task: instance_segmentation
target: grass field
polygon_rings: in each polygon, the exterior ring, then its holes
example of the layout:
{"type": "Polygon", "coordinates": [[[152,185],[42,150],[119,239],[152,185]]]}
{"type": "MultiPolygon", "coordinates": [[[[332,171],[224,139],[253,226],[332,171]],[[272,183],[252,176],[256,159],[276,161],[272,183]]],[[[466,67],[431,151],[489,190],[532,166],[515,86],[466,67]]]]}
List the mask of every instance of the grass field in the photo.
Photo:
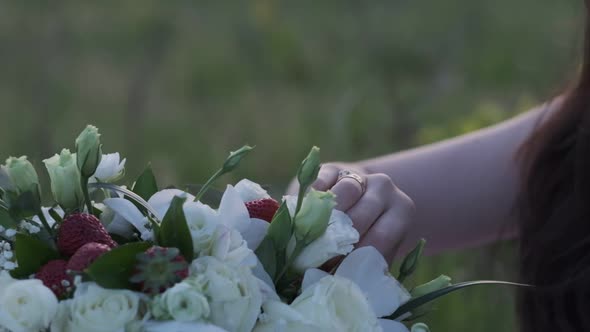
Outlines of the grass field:
{"type": "MultiPolygon", "coordinates": [[[[87,122],[102,128],[105,152],[118,151],[128,158],[128,173],[135,176],[151,160],[162,184],[203,182],[230,150],[246,143],[258,145],[256,153],[227,182],[245,176],[270,185],[279,196],[311,144],[321,146],[324,160],[355,160],[421,145],[484,127],[520,113],[558,92],[575,71],[582,35],[583,1],[516,0],[330,1],[132,1],[70,2],[0,2],[0,157],[26,153],[41,168],[41,161],[64,146],[74,147],[72,139],[87,122]]],[[[510,331],[514,329],[512,294],[510,289],[482,288],[455,294],[437,303],[437,311],[427,319],[434,331],[510,331]]],[[[501,278],[512,279],[515,270],[513,244],[505,243],[493,247],[441,255],[425,261],[415,282],[424,282],[443,272],[458,280],[501,278]]]]}

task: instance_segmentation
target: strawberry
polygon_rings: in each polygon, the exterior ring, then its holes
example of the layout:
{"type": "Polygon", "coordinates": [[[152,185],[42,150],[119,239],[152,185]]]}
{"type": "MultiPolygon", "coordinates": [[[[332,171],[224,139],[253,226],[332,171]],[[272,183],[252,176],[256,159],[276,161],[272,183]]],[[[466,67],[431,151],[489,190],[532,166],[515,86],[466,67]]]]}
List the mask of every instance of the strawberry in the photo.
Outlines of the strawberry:
{"type": "Polygon", "coordinates": [[[35,278],[41,280],[45,286],[52,290],[57,297],[61,299],[66,298],[69,293],[71,293],[73,286],[73,278],[66,273],[66,269],[67,261],[59,259],[50,261],[41,267],[41,269],[35,274],[35,278]]]}
{"type": "Polygon", "coordinates": [[[66,269],[73,271],[82,271],[92,264],[95,260],[103,254],[111,250],[110,246],[100,243],[92,242],[84,245],[78,249],[75,253],[69,260],[66,269]]]}
{"type": "Polygon", "coordinates": [[[154,246],[143,253],[137,255],[137,262],[135,266],[135,271],[130,281],[138,285],[142,292],[152,294],[156,294],[161,293],[175,284],[185,279],[188,275],[188,264],[177,248],[169,248],[154,246]]]}
{"type": "Polygon", "coordinates": [[[245,203],[251,218],[256,218],[264,220],[270,223],[276,212],[280,207],[279,203],[275,200],[271,198],[262,199],[251,201],[245,203]]]}
{"type": "Polygon", "coordinates": [[[59,250],[63,255],[70,256],[74,254],[79,248],[88,243],[94,242],[106,245],[112,248],[117,246],[100,221],[93,215],[81,213],[76,213],[68,216],[64,219],[59,228],[57,238],[57,245],[59,250]]]}

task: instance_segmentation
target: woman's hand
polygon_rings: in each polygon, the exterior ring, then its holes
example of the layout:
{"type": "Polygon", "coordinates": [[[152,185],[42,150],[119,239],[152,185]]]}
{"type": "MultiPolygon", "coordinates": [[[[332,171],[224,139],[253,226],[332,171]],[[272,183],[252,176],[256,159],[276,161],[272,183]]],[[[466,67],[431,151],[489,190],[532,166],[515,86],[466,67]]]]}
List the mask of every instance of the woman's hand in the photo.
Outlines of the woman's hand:
{"type": "Polygon", "coordinates": [[[360,234],[360,240],[358,246],[375,246],[390,263],[400,244],[413,217],[415,208],[412,200],[394,185],[390,177],[384,174],[368,174],[363,170],[352,165],[344,164],[324,164],[320,170],[317,181],[312,185],[314,189],[324,191],[331,190],[336,196],[336,208],[348,214],[360,234]],[[340,171],[348,171],[360,176],[360,182],[351,177],[339,177],[340,171]]]}

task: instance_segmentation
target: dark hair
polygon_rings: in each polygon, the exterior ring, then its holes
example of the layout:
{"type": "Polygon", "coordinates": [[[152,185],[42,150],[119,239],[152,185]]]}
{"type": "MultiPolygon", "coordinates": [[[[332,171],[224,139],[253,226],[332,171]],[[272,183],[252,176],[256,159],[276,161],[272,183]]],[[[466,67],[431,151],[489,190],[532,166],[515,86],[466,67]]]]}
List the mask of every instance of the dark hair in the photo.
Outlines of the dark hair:
{"type": "Polygon", "coordinates": [[[521,291],[518,297],[518,307],[522,332],[566,331],[590,331],[590,18],[586,18],[584,56],[577,81],[564,93],[558,109],[552,112],[549,118],[542,122],[520,149],[522,177],[520,240],[520,277],[522,282],[537,285],[535,291],[521,291]]]}

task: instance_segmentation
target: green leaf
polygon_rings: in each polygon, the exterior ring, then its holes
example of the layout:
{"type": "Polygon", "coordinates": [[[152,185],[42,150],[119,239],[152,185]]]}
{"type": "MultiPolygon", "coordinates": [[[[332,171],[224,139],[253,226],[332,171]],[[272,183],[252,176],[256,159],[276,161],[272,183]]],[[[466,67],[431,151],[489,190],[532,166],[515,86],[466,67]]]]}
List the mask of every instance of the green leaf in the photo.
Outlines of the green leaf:
{"type": "Polygon", "coordinates": [[[407,254],[402,263],[399,269],[398,281],[401,283],[416,270],[421,256],[426,243],[426,239],[420,239],[416,246],[411,252],[407,254]]]}
{"type": "Polygon", "coordinates": [[[16,219],[22,219],[36,215],[40,209],[41,204],[40,202],[40,198],[37,194],[32,191],[26,191],[18,196],[10,205],[9,213],[16,219]]]}
{"type": "Polygon", "coordinates": [[[267,237],[261,243],[258,247],[255,252],[262,265],[264,269],[274,281],[275,276],[277,272],[277,253],[272,240],[267,237]]]}
{"type": "Polygon", "coordinates": [[[277,251],[283,251],[286,249],[293,232],[293,226],[291,217],[289,211],[285,202],[283,202],[280,207],[277,211],[270,224],[266,237],[271,239],[277,251]]]}
{"type": "Polygon", "coordinates": [[[438,298],[458,290],[469,287],[481,285],[504,285],[518,287],[534,287],[530,285],[500,281],[482,280],[480,281],[475,281],[459,283],[416,298],[409,301],[400,307],[390,316],[386,319],[396,319],[407,313],[411,312],[416,309],[438,298]]]}
{"type": "Polygon", "coordinates": [[[158,191],[157,183],[150,164],[146,168],[138,178],[133,186],[132,191],[141,197],[145,200],[147,200],[158,191]]]}
{"type": "Polygon", "coordinates": [[[133,273],[135,268],[137,254],[144,252],[153,245],[148,242],[136,242],[119,246],[104,254],[92,263],[85,271],[91,279],[104,288],[117,289],[130,289],[134,286],[129,280],[133,273]]]}
{"type": "Polygon", "coordinates": [[[174,197],[170,206],[160,226],[159,235],[158,237],[160,242],[159,245],[166,247],[171,247],[178,248],[187,261],[192,261],[194,254],[191,234],[183,211],[183,205],[186,199],[177,196],[174,197]]]}
{"type": "Polygon", "coordinates": [[[36,273],[43,265],[52,260],[60,258],[59,253],[40,240],[32,236],[20,233],[16,234],[15,249],[15,256],[19,267],[11,271],[12,278],[26,278],[32,274],[36,273]]]}
{"type": "Polygon", "coordinates": [[[2,208],[0,208],[0,226],[4,227],[5,228],[15,228],[18,224],[13,220],[8,211],[2,208]]]}

